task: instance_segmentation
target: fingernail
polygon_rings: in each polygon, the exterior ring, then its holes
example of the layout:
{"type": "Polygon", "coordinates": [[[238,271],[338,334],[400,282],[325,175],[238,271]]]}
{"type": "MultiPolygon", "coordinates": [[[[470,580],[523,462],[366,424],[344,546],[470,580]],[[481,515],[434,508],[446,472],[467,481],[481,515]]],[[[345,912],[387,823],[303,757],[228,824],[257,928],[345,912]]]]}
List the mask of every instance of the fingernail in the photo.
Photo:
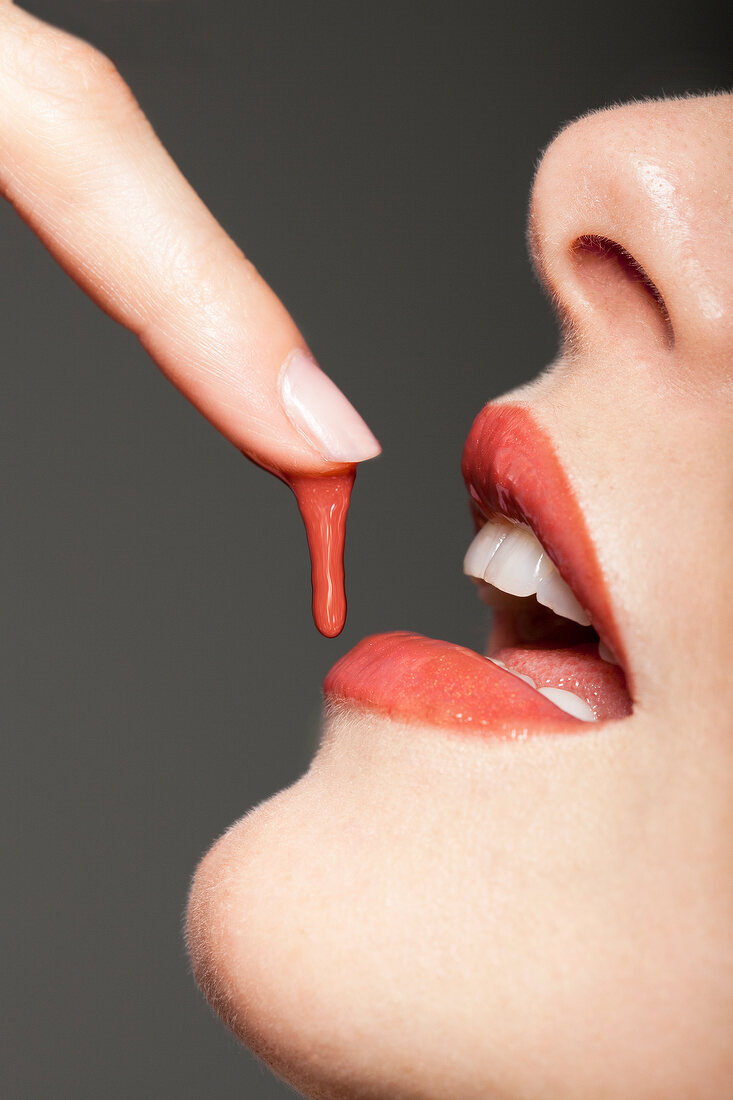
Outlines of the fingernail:
{"type": "Polygon", "coordinates": [[[282,406],[290,422],[319,452],[323,457],[331,461],[358,462],[375,457],[381,452],[380,444],[361,417],[336,385],[320,368],[310,355],[302,349],[295,349],[285,362],[280,377],[280,397],[282,406]]]}

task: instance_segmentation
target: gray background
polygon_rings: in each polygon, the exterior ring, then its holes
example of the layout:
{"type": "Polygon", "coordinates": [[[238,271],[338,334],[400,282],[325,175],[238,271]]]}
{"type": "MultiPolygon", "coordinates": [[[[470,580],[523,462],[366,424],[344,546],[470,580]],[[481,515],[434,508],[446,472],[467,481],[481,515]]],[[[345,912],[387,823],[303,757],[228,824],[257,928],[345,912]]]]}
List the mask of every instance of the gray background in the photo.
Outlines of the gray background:
{"type": "Polygon", "coordinates": [[[527,192],[538,153],[563,122],[590,108],[632,96],[721,87],[728,81],[721,4],[502,5],[463,3],[154,2],[33,0],[31,10],[95,42],[114,58],[185,174],[291,309],[315,352],[380,436],[385,454],[358,477],[347,548],[350,613],[346,631],[335,643],[320,639],[310,622],[306,544],[290,493],[244,460],[158,375],[132,337],[103,316],[58,269],[8,206],[0,209],[3,394],[3,791],[3,1093],[6,1097],[283,1097],[292,1095],[234,1043],[208,1011],[190,977],[179,931],[189,875],[211,840],[246,809],[293,780],[307,764],[317,732],[320,682],[333,661],[368,631],[405,627],[479,646],[485,617],[459,570],[470,529],[459,473],[461,445],[474,415],[489,397],[533,375],[554,354],[554,325],[525,259],[523,236],[527,192]]]}

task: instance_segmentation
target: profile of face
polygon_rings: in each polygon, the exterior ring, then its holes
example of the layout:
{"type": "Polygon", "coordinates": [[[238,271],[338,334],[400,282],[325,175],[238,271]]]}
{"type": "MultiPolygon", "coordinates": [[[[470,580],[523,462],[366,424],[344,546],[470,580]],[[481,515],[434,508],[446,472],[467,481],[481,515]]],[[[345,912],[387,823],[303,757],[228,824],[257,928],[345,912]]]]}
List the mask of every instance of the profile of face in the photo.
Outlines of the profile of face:
{"type": "Polygon", "coordinates": [[[280,1075],[308,1096],[440,1100],[722,1098],[733,1082],[733,677],[730,672],[733,568],[733,96],[721,95],[627,105],[587,116],[560,132],[541,160],[531,198],[529,238],[537,271],[556,306],[563,334],[558,359],[539,379],[484,409],[469,436],[463,467],[480,531],[467,564],[484,598],[498,606],[487,651],[507,667],[441,644],[418,676],[420,640],[393,637],[361,644],[330,676],[322,742],[307,775],[236,823],[205,857],[194,878],[187,920],[194,971],[209,1000],[237,1035],[280,1075]],[[549,571],[554,578],[554,611],[533,594],[549,571]],[[486,572],[504,544],[502,569],[486,572]]]}

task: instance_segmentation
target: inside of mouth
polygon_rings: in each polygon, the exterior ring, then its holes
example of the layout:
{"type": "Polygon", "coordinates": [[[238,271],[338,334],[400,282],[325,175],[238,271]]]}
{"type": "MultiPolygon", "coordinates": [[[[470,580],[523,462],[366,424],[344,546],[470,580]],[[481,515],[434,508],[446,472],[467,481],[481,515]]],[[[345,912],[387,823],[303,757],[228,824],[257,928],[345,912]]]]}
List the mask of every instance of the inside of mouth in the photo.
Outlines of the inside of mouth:
{"type": "Polygon", "coordinates": [[[588,721],[621,719],[631,713],[632,706],[624,671],[611,652],[602,642],[592,625],[584,626],[563,617],[539,603],[534,596],[516,597],[478,580],[479,596],[493,609],[493,620],[485,656],[512,674],[520,676],[562,709],[578,718],[588,721]]]}

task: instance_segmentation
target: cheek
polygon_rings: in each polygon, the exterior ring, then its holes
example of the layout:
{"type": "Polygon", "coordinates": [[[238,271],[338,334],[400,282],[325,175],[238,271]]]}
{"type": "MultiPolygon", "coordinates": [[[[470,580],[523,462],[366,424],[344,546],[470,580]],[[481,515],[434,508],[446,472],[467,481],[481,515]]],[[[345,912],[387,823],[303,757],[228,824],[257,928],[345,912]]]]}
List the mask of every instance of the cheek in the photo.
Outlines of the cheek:
{"type": "Polygon", "coordinates": [[[500,1100],[541,1091],[542,1097],[672,1095],[680,1078],[694,1084],[729,1058],[721,1024],[733,1025],[727,997],[733,910],[724,872],[731,856],[723,821],[712,833],[700,825],[699,807],[712,796],[686,780],[684,792],[630,741],[608,748],[589,738],[581,752],[538,745],[493,752],[420,739],[345,724],[304,779],[245,818],[216,845],[196,874],[189,913],[190,948],[196,975],[210,1000],[237,1035],[281,1075],[308,1095],[500,1100]],[[618,1093],[607,1090],[608,1064],[614,1064],[618,1093]]]}

